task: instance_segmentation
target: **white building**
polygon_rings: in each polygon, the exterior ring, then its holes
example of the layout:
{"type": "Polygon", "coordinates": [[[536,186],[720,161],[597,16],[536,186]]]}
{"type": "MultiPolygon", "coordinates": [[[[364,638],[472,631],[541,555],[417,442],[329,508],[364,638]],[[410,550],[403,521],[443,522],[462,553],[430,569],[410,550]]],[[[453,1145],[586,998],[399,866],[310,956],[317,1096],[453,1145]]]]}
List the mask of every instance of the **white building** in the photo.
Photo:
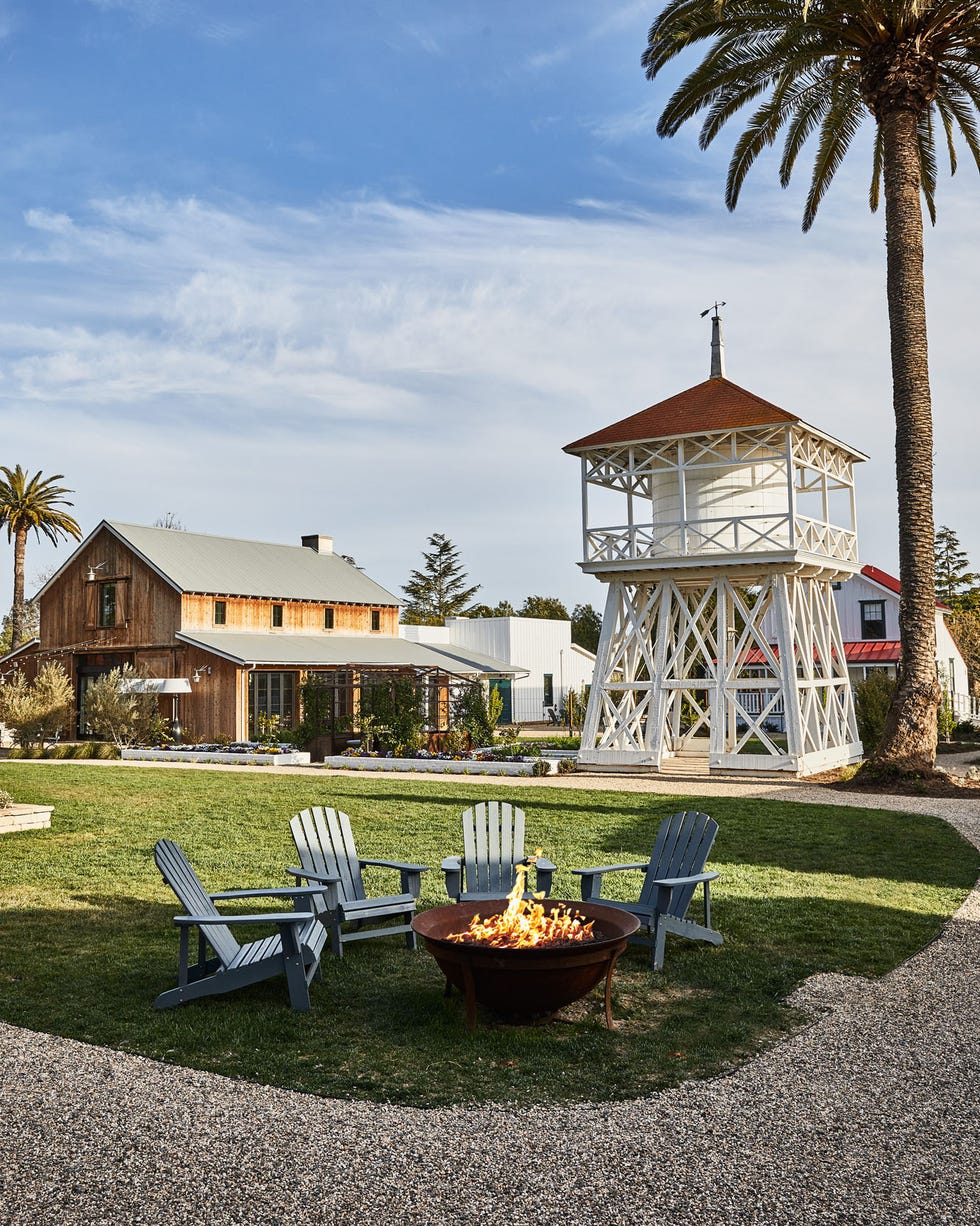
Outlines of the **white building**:
{"type": "MultiPolygon", "coordinates": [[[[900,659],[899,608],[901,588],[898,579],[874,566],[865,565],[860,572],[835,585],[835,597],[848,668],[852,683],[862,680],[872,671],[882,670],[895,677],[900,659]]],[[[945,622],[953,610],[937,601],[936,614],[936,645],[937,669],[944,691],[949,694],[957,721],[980,717],[980,703],[969,695],[967,667],[945,622]]]]}
{"type": "Polygon", "coordinates": [[[444,626],[400,625],[399,632],[407,640],[430,645],[450,655],[453,647],[506,663],[522,671],[512,678],[500,677],[490,683],[500,691],[503,702],[501,723],[557,722],[569,692],[591,683],[596,658],[585,649],[571,642],[571,621],[516,617],[473,618],[463,617],[449,618],[444,626]]]}

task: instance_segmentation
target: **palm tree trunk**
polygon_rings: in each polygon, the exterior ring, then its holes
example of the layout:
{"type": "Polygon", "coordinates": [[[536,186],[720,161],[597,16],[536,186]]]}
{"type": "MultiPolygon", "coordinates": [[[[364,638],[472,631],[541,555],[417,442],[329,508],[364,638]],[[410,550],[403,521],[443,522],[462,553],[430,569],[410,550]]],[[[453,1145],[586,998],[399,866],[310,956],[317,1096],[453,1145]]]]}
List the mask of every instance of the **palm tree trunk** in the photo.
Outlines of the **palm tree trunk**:
{"type": "Polygon", "coordinates": [[[25,564],[27,529],[17,528],[14,533],[14,567],[13,600],[11,615],[11,650],[17,648],[21,643],[23,637],[24,611],[25,564]]]}
{"type": "Polygon", "coordinates": [[[924,286],[920,166],[918,156],[916,113],[898,108],[880,116],[883,152],[887,261],[887,285],[896,440],[896,463],[901,593],[899,619],[901,642],[901,672],[881,741],[872,760],[875,765],[907,771],[931,770],[935,762],[940,691],[936,669],[936,612],[933,501],[933,441],[924,286]]]}

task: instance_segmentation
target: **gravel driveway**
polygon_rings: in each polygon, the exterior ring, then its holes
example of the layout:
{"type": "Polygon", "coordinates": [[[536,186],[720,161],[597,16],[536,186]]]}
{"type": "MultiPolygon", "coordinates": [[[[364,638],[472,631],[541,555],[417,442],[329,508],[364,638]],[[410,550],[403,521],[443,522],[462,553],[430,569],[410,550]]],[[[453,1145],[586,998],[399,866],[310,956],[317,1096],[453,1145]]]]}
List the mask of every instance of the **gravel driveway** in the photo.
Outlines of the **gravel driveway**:
{"type": "MultiPolygon", "coordinates": [[[[540,1223],[544,1226],[627,1223],[974,1223],[980,1220],[980,893],[974,891],[938,940],[879,982],[817,975],[793,999],[813,1011],[813,1023],[732,1074],[625,1104],[528,1109],[492,1107],[421,1110],[339,1102],[242,1083],[0,1024],[0,1222],[12,1226],[265,1223],[540,1223]]],[[[827,791],[801,785],[707,782],[696,785],[618,778],[579,786],[776,796],[781,800],[827,803],[827,791]]],[[[938,814],[980,847],[980,806],[974,801],[835,795],[831,802],[938,814]]]]}

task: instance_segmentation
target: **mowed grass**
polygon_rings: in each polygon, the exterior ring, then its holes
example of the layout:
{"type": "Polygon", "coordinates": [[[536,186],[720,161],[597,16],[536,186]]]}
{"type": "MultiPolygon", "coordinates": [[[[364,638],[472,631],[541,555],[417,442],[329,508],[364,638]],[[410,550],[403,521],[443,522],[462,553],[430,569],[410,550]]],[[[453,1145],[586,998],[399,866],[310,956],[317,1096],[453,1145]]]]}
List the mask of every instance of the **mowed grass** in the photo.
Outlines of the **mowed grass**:
{"type": "MultiPolygon", "coordinates": [[[[977,877],[978,854],[941,820],[886,812],[747,799],[697,799],[563,788],[499,787],[457,777],[434,781],[275,775],[22,762],[0,764],[0,785],[21,801],[55,804],[52,830],[0,836],[0,1018],[16,1024],[235,1077],[331,1096],[425,1105],[485,1101],[615,1100],[637,1097],[692,1076],[706,1077],[730,1068],[805,1020],[782,1002],[797,984],[815,971],[880,976],[935,937],[977,877]],[[179,906],[154,866],[153,845],[163,835],[180,842],[208,890],[289,883],[283,868],[296,862],[287,818],[309,804],[330,804],[350,813],[361,855],[426,862],[421,908],[446,902],[439,860],[460,849],[460,812],[485,797],[511,800],[527,812],[528,839],[559,865],[554,897],[579,897],[573,867],[644,859],[663,816],[680,809],[705,808],[721,826],[710,864],[722,874],[713,891],[714,921],[726,938],[720,949],[668,937],[665,972],[651,976],[646,951],[632,948],[620,959],[614,982],[615,1032],[605,1030],[599,991],[549,1020],[515,1027],[482,1013],[478,1031],[467,1033],[461,996],[444,997],[442,976],[427,952],[409,953],[400,936],[350,945],[342,962],[326,955],[307,1015],[291,1012],[283,978],[162,1013],[150,1007],[157,993],[176,984],[178,934],[171,921],[179,906]]],[[[374,869],[369,885],[388,892],[398,884],[374,869]]],[[[620,875],[619,890],[638,889],[638,879],[620,875]]]]}

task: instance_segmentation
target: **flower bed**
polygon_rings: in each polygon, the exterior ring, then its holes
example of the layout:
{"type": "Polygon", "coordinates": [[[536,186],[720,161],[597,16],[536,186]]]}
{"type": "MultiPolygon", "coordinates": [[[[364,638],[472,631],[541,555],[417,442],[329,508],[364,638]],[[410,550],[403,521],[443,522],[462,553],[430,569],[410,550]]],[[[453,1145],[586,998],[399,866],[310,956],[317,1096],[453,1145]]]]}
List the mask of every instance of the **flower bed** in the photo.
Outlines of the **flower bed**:
{"type": "Polygon", "coordinates": [[[124,749],[120,753],[123,760],[159,761],[176,763],[180,762],[261,765],[309,765],[311,760],[309,752],[299,751],[288,745],[263,745],[247,742],[242,742],[225,746],[213,744],[159,746],[148,748],[124,749]]]}
{"type": "MultiPolygon", "coordinates": [[[[454,758],[434,756],[410,758],[402,758],[346,753],[323,758],[323,766],[336,769],[345,769],[357,771],[386,771],[442,773],[484,775],[531,776],[534,772],[534,762],[543,760],[522,758],[506,761],[476,758],[454,758]]],[[[555,773],[555,763],[549,763],[549,773],[555,773]]]]}

